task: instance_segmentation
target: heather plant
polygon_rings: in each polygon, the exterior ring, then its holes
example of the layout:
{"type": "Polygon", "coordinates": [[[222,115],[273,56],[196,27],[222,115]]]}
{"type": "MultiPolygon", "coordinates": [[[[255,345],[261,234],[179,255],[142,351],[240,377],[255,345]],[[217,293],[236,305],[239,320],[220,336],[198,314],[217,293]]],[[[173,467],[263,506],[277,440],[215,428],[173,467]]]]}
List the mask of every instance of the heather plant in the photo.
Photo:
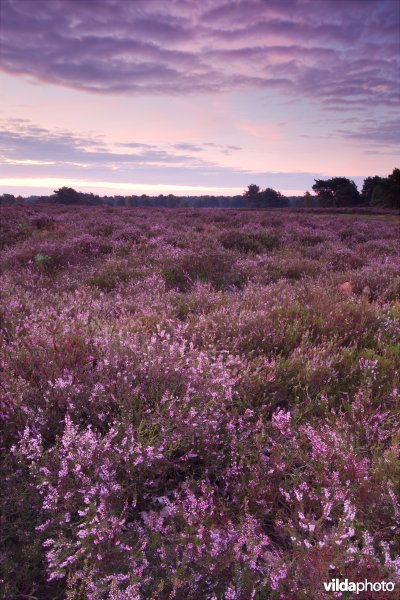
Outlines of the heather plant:
{"type": "Polygon", "coordinates": [[[1,400],[1,555],[0,596],[5,599],[40,598],[87,600],[160,598],[230,600],[330,597],[322,585],[333,578],[400,582],[399,505],[400,283],[399,224],[394,214],[315,210],[297,211],[177,210],[50,206],[3,206],[0,336],[1,400]]]}
{"type": "Polygon", "coordinates": [[[50,265],[52,260],[51,256],[50,256],[46,254],[39,253],[37,253],[34,260],[36,265],[39,267],[44,267],[50,265]]]}
{"type": "Polygon", "coordinates": [[[279,246],[279,238],[275,235],[266,231],[259,231],[255,230],[243,231],[239,229],[230,229],[224,231],[220,236],[220,241],[225,248],[236,249],[241,252],[258,254],[267,250],[271,250],[279,246]]]}

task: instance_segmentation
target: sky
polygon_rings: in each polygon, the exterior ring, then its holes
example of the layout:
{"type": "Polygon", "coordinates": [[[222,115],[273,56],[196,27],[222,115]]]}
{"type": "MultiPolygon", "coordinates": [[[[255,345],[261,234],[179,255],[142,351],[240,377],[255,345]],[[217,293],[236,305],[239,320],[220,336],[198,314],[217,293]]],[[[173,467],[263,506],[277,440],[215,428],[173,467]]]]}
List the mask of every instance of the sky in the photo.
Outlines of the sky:
{"type": "Polygon", "coordinates": [[[64,185],[86,192],[126,195],[134,194],[223,195],[241,194],[250,183],[273,188],[292,196],[311,189],[315,178],[349,177],[361,188],[364,177],[372,175],[387,176],[399,163],[400,122],[399,118],[400,0],[151,0],[0,0],[0,192],[27,195],[47,194],[64,185]]]}

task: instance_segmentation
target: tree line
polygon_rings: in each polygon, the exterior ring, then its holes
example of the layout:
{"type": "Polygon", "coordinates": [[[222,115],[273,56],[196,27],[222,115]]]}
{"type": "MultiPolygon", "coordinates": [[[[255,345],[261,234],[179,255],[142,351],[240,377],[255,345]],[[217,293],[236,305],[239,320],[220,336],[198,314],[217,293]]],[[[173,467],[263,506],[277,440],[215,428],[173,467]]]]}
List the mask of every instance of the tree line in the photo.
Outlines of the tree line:
{"type": "Polygon", "coordinates": [[[400,208],[400,169],[395,168],[392,173],[386,178],[378,176],[366,177],[360,194],[354,182],[344,177],[337,177],[327,180],[316,180],[312,188],[316,194],[320,205],[337,207],[348,206],[369,205],[379,207],[396,209],[400,208]]]}
{"type": "Polygon", "coordinates": [[[367,177],[364,182],[360,193],[354,181],[344,177],[335,177],[328,179],[315,179],[312,188],[314,195],[307,190],[303,196],[286,196],[271,188],[261,189],[257,184],[250,184],[242,195],[230,196],[176,196],[172,194],[167,195],[149,196],[145,194],[139,195],[117,196],[101,196],[90,193],[79,192],[69,187],[61,187],[49,196],[32,196],[28,198],[6,194],[0,195],[0,203],[4,204],[33,203],[42,203],[76,205],[82,204],[95,206],[101,205],[135,207],[196,208],[280,208],[289,206],[304,207],[330,207],[334,208],[371,206],[392,209],[400,209],[400,169],[395,168],[391,174],[386,177],[377,176],[367,177]]]}
{"type": "Polygon", "coordinates": [[[365,178],[360,193],[354,181],[344,177],[335,177],[328,179],[315,179],[312,188],[314,196],[307,190],[303,196],[287,198],[272,188],[260,189],[258,185],[250,184],[244,194],[246,208],[284,207],[289,205],[311,207],[328,207],[339,208],[343,207],[372,206],[383,208],[400,209],[400,169],[395,168],[392,173],[386,177],[375,176],[365,178]]]}

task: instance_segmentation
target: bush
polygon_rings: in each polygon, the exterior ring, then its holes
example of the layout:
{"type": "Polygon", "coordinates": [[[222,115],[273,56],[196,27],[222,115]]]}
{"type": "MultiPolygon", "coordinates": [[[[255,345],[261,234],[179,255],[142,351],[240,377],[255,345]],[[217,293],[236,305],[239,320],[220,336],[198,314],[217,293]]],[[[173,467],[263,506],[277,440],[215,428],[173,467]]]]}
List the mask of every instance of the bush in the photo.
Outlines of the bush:
{"type": "Polygon", "coordinates": [[[45,254],[37,253],[34,260],[36,265],[39,267],[43,267],[50,266],[52,261],[52,260],[51,256],[45,254]]]}
{"type": "Polygon", "coordinates": [[[228,249],[234,249],[246,253],[252,253],[256,254],[272,250],[280,246],[279,238],[275,235],[267,232],[249,232],[237,230],[229,230],[220,235],[220,240],[223,246],[228,249]]]}
{"type": "Polygon", "coordinates": [[[184,252],[180,255],[170,260],[165,261],[165,265],[163,271],[166,284],[168,289],[177,289],[182,292],[188,292],[196,282],[210,283],[216,289],[226,289],[232,286],[241,287],[244,283],[246,278],[244,273],[238,272],[235,268],[235,258],[232,254],[215,250],[209,251],[199,250],[199,252],[184,252]]]}

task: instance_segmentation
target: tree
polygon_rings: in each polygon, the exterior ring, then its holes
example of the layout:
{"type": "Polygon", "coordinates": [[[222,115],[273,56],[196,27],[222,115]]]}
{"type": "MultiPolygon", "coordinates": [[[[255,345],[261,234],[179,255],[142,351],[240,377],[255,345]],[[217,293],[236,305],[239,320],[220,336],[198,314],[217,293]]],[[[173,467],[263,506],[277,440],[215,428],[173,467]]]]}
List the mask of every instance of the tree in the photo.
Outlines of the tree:
{"type": "Polygon", "coordinates": [[[261,191],[259,186],[254,184],[250,184],[246,190],[243,195],[245,202],[247,208],[255,208],[259,207],[260,199],[260,193],[261,191]]]}
{"type": "Polygon", "coordinates": [[[369,177],[364,180],[361,195],[362,198],[365,203],[370,204],[371,202],[374,190],[377,186],[381,186],[384,181],[384,178],[377,176],[369,177]]]}
{"type": "Polygon", "coordinates": [[[356,184],[352,181],[344,177],[335,177],[327,180],[315,180],[315,184],[311,187],[317,194],[318,203],[322,206],[329,207],[336,207],[353,206],[359,203],[360,197],[356,184]]]}
{"type": "Polygon", "coordinates": [[[259,186],[251,183],[243,195],[245,202],[247,208],[258,208],[281,207],[288,206],[288,199],[279,192],[271,188],[266,188],[265,190],[261,190],[259,186]]]}
{"type": "Polygon", "coordinates": [[[386,208],[396,209],[400,209],[400,169],[395,168],[392,173],[386,178],[380,178],[381,180],[374,188],[372,194],[370,204],[374,206],[378,206],[386,208]]]}
{"type": "Polygon", "coordinates": [[[310,207],[314,206],[314,198],[311,193],[307,190],[304,194],[303,199],[303,203],[304,207],[310,207]]]}
{"type": "Polygon", "coordinates": [[[388,176],[389,184],[389,188],[388,199],[389,208],[400,209],[400,168],[395,168],[392,173],[392,174],[388,176]]]}
{"type": "Polygon", "coordinates": [[[288,206],[288,199],[279,192],[271,188],[267,188],[261,192],[261,203],[262,207],[281,207],[288,206]]]}
{"type": "Polygon", "coordinates": [[[55,203],[70,204],[79,204],[81,201],[81,194],[72,188],[66,187],[62,187],[59,189],[54,191],[55,199],[55,203]]]}
{"type": "Polygon", "coordinates": [[[0,205],[3,204],[14,204],[16,203],[16,199],[14,195],[6,193],[5,193],[1,195],[0,196],[0,205]]]}

